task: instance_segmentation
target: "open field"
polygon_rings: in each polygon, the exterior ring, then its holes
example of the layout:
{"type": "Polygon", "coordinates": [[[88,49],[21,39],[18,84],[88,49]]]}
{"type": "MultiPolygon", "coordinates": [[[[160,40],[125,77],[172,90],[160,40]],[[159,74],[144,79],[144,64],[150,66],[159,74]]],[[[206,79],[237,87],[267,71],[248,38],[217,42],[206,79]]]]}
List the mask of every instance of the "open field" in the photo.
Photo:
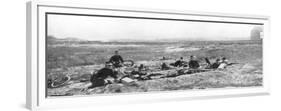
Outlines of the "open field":
{"type": "MultiPolygon", "coordinates": [[[[48,79],[53,79],[63,77],[64,75],[68,75],[72,78],[66,85],[56,88],[47,88],[47,96],[85,95],[94,94],[137,92],[160,91],[202,89],[236,87],[247,87],[262,86],[262,41],[258,40],[259,41],[193,41],[171,42],[87,42],[83,41],[75,42],[48,42],[47,51],[47,75],[48,79]],[[91,89],[84,89],[91,85],[89,81],[91,74],[105,65],[103,63],[109,60],[115,50],[119,50],[120,55],[126,60],[133,60],[136,65],[143,64],[158,70],[162,62],[169,63],[183,56],[185,61],[189,61],[189,56],[193,55],[197,56],[201,64],[205,64],[204,58],[208,57],[213,63],[217,57],[225,57],[229,59],[229,61],[237,64],[230,66],[223,70],[215,70],[190,74],[182,75],[175,77],[157,79],[141,81],[136,82],[137,85],[122,84],[122,83],[108,85],[91,89]],[[169,59],[165,60],[160,60],[164,57],[169,59]]],[[[177,73],[174,69],[167,73],[177,73]]]]}

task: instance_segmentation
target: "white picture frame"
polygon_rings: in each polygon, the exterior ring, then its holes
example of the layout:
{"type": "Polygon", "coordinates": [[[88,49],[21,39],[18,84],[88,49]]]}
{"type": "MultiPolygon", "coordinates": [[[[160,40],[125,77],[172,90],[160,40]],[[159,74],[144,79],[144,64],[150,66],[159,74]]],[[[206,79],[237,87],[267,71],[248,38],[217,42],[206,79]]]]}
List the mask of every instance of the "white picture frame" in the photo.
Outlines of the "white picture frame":
{"type": "Polygon", "coordinates": [[[269,65],[267,60],[268,54],[268,49],[270,33],[269,29],[270,25],[270,21],[268,16],[235,14],[215,13],[204,12],[184,11],[163,10],[153,9],[125,8],[100,6],[95,6],[88,4],[79,4],[65,3],[51,2],[33,1],[27,3],[27,54],[27,85],[26,105],[28,108],[33,110],[49,108],[67,107],[71,107],[87,105],[120,104],[146,102],[152,102],[174,100],[184,100],[201,99],[244,96],[268,95],[270,91],[269,86],[270,79],[269,78],[270,74],[268,70],[269,65]],[[82,14],[98,14],[120,16],[142,17],[153,18],[187,19],[192,20],[217,21],[222,22],[239,22],[263,24],[264,25],[263,48],[263,86],[261,87],[245,88],[201,90],[174,91],[170,92],[161,92],[139,93],[111,95],[106,95],[79,97],[50,98],[46,98],[45,91],[46,93],[45,78],[45,47],[46,43],[45,36],[46,32],[45,31],[45,13],[71,13],[82,14]]]}

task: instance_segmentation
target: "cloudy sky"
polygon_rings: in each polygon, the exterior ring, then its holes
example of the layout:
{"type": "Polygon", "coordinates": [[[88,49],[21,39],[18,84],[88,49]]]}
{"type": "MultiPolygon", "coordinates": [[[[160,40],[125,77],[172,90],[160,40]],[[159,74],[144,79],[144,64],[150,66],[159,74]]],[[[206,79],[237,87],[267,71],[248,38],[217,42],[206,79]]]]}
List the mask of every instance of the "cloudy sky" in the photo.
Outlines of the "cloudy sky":
{"type": "Polygon", "coordinates": [[[145,41],[150,40],[157,40],[161,39],[168,40],[249,40],[251,35],[251,30],[255,27],[262,27],[258,25],[242,24],[216,23],[212,22],[201,22],[181,21],[165,20],[145,19],[123,18],[102,17],[90,16],[57,15],[48,14],[48,34],[58,38],[67,38],[72,37],[85,40],[97,40],[101,41],[122,40],[126,39],[133,40],[141,40],[145,41]]]}

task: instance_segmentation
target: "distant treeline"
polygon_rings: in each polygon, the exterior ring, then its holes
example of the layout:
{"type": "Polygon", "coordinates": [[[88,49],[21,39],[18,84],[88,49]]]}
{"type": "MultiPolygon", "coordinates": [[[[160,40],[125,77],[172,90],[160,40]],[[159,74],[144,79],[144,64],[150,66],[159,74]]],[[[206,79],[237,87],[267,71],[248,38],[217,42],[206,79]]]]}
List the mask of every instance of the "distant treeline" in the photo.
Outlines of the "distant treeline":
{"type": "Polygon", "coordinates": [[[262,43],[262,40],[240,40],[222,41],[190,41],[186,40],[176,41],[134,41],[121,41],[123,40],[117,41],[111,41],[107,42],[99,41],[81,40],[80,40],[76,38],[69,38],[59,39],[53,36],[48,36],[47,39],[47,43],[48,45],[65,44],[99,44],[116,45],[127,45],[131,44],[140,45],[166,45],[178,43],[179,44],[190,44],[192,45],[193,43],[197,45],[211,45],[209,44],[218,45],[224,45],[241,44],[258,44],[262,43]]]}

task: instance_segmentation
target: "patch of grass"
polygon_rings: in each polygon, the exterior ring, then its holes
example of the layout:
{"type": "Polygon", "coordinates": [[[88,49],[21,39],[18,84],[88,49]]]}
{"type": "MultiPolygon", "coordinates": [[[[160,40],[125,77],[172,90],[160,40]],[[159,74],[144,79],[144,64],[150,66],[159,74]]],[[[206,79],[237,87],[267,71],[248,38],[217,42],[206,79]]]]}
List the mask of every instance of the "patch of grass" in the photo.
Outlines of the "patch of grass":
{"type": "MultiPolygon", "coordinates": [[[[47,73],[48,78],[56,78],[63,77],[67,74],[72,77],[72,82],[75,81],[77,82],[70,85],[58,88],[48,89],[48,95],[87,95],[92,94],[115,93],[141,92],[158,91],[182,90],[197,89],[219,88],[232,87],[241,87],[262,86],[262,43],[259,41],[201,41],[199,42],[188,42],[160,44],[156,45],[152,44],[138,43],[142,47],[126,47],[122,46],[110,47],[94,47],[90,46],[76,47],[70,47],[66,46],[54,47],[50,43],[47,49],[47,73]],[[130,59],[136,61],[147,61],[145,65],[153,67],[158,67],[162,61],[158,59],[164,56],[176,59],[183,56],[186,61],[190,55],[196,55],[200,61],[200,63],[204,63],[204,57],[209,57],[212,63],[217,57],[227,57],[232,62],[236,62],[240,64],[228,67],[226,70],[204,72],[188,75],[184,75],[176,77],[167,78],[143,81],[137,81],[138,86],[131,86],[120,84],[113,84],[88,90],[83,90],[91,83],[87,82],[80,83],[80,80],[84,79],[88,80],[93,72],[103,67],[103,63],[109,60],[110,57],[115,50],[119,50],[124,59],[130,59]],[[172,52],[165,52],[165,47],[178,46],[182,48],[189,47],[198,47],[202,48],[201,50],[172,52]]],[[[117,43],[109,43],[113,45],[117,43]]]]}

